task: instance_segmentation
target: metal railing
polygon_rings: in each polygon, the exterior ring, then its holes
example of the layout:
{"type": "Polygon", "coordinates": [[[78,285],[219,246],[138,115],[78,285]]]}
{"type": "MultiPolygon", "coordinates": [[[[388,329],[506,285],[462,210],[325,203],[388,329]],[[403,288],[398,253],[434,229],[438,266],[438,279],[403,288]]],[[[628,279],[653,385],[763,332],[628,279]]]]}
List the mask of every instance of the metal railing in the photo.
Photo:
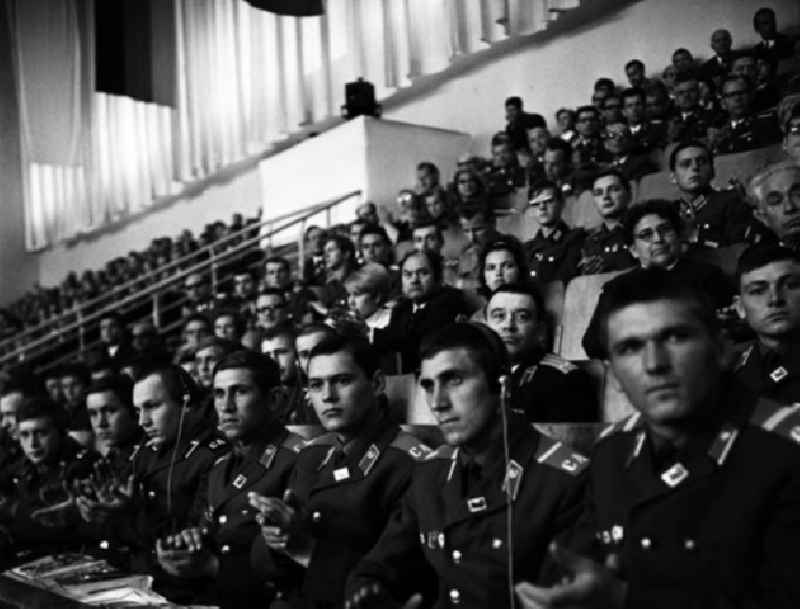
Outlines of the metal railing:
{"type": "MultiPolygon", "coordinates": [[[[217,295],[226,278],[220,276],[223,265],[232,265],[266,244],[266,250],[272,250],[282,234],[291,229],[298,229],[296,253],[299,260],[303,258],[304,233],[309,220],[321,214],[325,214],[324,226],[330,226],[332,209],[362,194],[361,190],[355,190],[333,199],[245,226],[237,231],[148,273],[138,276],[100,296],[80,303],[70,310],[0,342],[0,366],[31,360],[56,350],[62,344],[68,353],[55,356],[41,366],[41,371],[63,362],[88,349],[97,345],[99,341],[88,342],[87,336],[99,323],[100,318],[110,312],[123,313],[142,308],[149,303],[150,313],[140,319],[150,316],[159,332],[165,333],[180,325],[180,320],[166,326],[161,323],[162,313],[160,298],[191,274],[198,273],[210,274],[213,295],[217,295]]],[[[169,305],[175,309],[186,302],[186,297],[177,296],[169,305]]],[[[289,238],[280,242],[290,245],[295,241],[289,238]]]]}

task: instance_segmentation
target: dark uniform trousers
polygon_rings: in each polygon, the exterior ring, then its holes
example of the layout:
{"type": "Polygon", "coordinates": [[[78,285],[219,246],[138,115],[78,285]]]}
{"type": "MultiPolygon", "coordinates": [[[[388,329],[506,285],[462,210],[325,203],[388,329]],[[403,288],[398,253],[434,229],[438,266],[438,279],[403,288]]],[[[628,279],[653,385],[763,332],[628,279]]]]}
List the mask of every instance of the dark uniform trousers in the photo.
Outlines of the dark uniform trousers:
{"type": "MultiPolygon", "coordinates": [[[[357,438],[343,447],[335,434],[326,434],[311,441],[299,454],[289,485],[295,497],[303,526],[313,540],[313,547],[302,585],[300,606],[317,609],[338,609],[343,605],[345,580],[351,569],[374,545],[410,482],[415,459],[421,458],[430,451],[415,438],[389,422],[383,412],[375,412],[357,438]]],[[[255,538],[252,556],[254,569],[259,570],[271,553],[260,535],[255,538]]]]}
{"type": "Polygon", "coordinates": [[[592,422],[598,420],[599,410],[596,391],[590,376],[572,363],[552,353],[532,355],[513,367],[509,379],[508,389],[511,407],[515,410],[524,413],[528,420],[534,422],[592,422]]]}
{"type": "Polygon", "coordinates": [[[734,372],[736,379],[757,395],[788,403],[795,403],[800,402],[800,345],[793,345],[787,353],[780,354],[767,351],[763,352],[755,341],[748,345],[735,365],[734,372]]]}
{"type": "MultiPolygon", "coordinates": [[[[135,571],[152,572],[157,566],[155,560],[155,544],[157,539],[180,531],[200,521],[206,504],[208,475],[215,461],[229,450],[228,444],[217,436],[215,430],[206,429],[204,421],[198,421],[193,425],[187,425],[180,443],[172,446],[156,446],[149,442],[141,446],[133,458],[133,494],[129,511],[118,524],[118,530],[123,542],[132,547],[131,569],[135,571]]],[[[156,574],[156,581],[167,579],[159,570],[156,574]]]]}
{"type": "Polygon", "coordinates": [[[524,246],[529,265],[531,278],[543,285],[553,281],[562,281],[566,284],[570,279],[576,275],[581,256],[581,250],[586,234],[582,229],[570,229],[564,222],[560,222],[556,229],[549,236],[545,236],[540,229],[532,239],[526,242],[524,246]]]}
{"type": "Polygon", "coordinates": [[[417,466],[411,487],[378,543],[353,571],[348,581],[348,598],[363,586],[378,582],[396,601],[403,602],[414,593],[422,593],[428,603],[439,609],[457,607],[496,609],[511,606],[508,596],[509,556],[513,556],[514,581],[537,581],[550,540],[574,524],[580,513],[586,458],[565,445],[539,433],[519,415],[512,415],[509,426],[510,460],[505,464],[501,441],[493,447],[483,467],[476,474],[474,463],[457,449],[445,445],[417,466]],[[510,540],[507,532],[508,501],[511,503],[512,532],[510,540]]]}
{"type": "Polygon", "coordinates": [[[76,507],[60,510],[48,519],[52,526],[47,526],[30,516],[34,511],[67,501],[72,482],[88,477],[98,456],[95,452],[84,449],[68,436],[63,436],[59,453],[51,463],[37,465],[23,457],[5,471],[0,482],[0,525],[1,563],[6,564],[28,560],[36,556],[67,551],[78,551],[86,541],[79,527],[81,520],[76,507]]]}
{"type": "Polygon", "coordinates": [[[695,233],[692,240],[707,247],[724,247],[737,243],[744,242],[748,227],[753,220],[752,212],[735,190],[719,191],[709,190],[690,201],[678,200],[679,211],[683,219],[689,227],[694,227],[695,233]]]}
{"type": "Polygon", "coordinates": [[[205,538],[211,552],[218,557],[219,571],[213,581],[195,582],[195,602],[214,604],[227,609],[266,606],[281,585],[300,570],[285,556],[270,556],[269,564],[262,564],[259,575],[251,568],[251,550],[254,540],[261,532],[255,520],[256,511],[248,503],[248,493],[253,492],[269,497],[282,497],[289,480],[298,452],[305,441],[299,436],[280,426],[268,433],[245,455],[233,452],[219,458],[211,470],[208,479],[207,507],[199,525],[207,531],[205,538]],[[272,576],[262,577],[271,567],[272,576]]]}
{"type": "MultiPolygon", "coordinates": [[[[635,266],[636,262],[631,254],[625,241],[623,229],[621,224],[609,230],[604,223],[587,234],[582,246],[581,260],[598,257],[602,260],[600,268],[593,270],[592,274],[596,274],[623,270],[635,266]]],[[[578,270],[582,274],[588,274],[581,265],[578,270]]]]}
{"type": "Polygon", "coordinates": [[[786,609],[800,607],[797,549],[800,545],[800,413],[797,406],[785,406],[759,398],[728,382],[729,392],[721,398],[717,417],[681,451],[667,457],[657,455],[637,414],[603,431],[592,457],[586,508],[572,546],[602,562],[614,554],[620,567],[620,576],[630,584],[626,606],[631,609],[709,609],[754,608],[786,609]]]}
{"type": "Polygon", "coordinates": [[[720,134],[714,143],[714,154],[728,154],[742,152],[775,144],[781,140],[781,135],[774,112],[761,115],[753,115],[734,122],[729,120],[722,125],[720,134]]]}

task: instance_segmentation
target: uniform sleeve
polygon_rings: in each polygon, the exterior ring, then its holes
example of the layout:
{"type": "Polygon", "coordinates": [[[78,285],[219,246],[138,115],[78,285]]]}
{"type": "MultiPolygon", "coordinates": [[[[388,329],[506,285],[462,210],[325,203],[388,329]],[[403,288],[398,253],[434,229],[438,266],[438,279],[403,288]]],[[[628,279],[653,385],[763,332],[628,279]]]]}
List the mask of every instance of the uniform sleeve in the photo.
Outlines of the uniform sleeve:
{"type": "Polygon", "coordinates": [[[726,206],[726,215],[725,232],[724,237],[727,245],[744,242],[747,230],[753,220],[752,212],[748,206],[737,196],[731,196],[726,206]]]}
{"type": "Polygon", "coordinates": [[[780,491],[773,505],[763,543],[761,569],[759,576],[763,598],[763,606],[778,609],[786,609],[800,607],[800,580],[797,568],[797,549],[800,545],[800,470],[796,464],[787,482],[780,491]]]}
{"type": "Polygon", "coordinates": [[[397,602],[405,602],[412,594],[421,593],[428,601],[434,598],[436,586],[436,575],[427,561],[420,544],[418,519],[413,506],[412,494],[408,492],[393,513],[384,531],[375,546],[353,569],[347,581],[345,598],[349,598],[362,587],[376,583],[380,584],[397,602]]]}

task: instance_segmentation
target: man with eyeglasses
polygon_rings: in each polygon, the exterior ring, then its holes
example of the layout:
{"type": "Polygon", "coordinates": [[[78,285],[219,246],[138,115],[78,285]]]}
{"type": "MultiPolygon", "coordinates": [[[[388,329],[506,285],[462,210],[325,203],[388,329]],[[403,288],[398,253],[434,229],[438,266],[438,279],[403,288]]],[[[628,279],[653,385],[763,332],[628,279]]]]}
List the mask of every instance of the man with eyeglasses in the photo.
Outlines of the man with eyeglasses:
{"type": "Polygon", "coordinates": [[[629,127],[622,120],[606,124],[605,131],[604,146],[606,151],[611,157],[605,165],[618,171],[629,180],[637,180],[647,174],[657,172],[659,167],[651,160],[649,153],[634,149],[634,144],[629,127]]]}
{"type": "Polygon", "coordinates": [[[540,227],[532,239],[528,240],[524,245],[532,278],[543,285],[553,281],[567,282],[577,274],[577,269],[581,256],[581,249],[586,233],[581,229],[570,229],[562,219],[564,200],[560,189],[553,182],[542,182],[531,187],[528,207],[525,213],[532,214],[540,227]]]}
{"type": "Polygon", "coordinates": [[[669,163],[671,177],[679,192],[677,203],[682,219],[688,228],[687,241],[706,247],[724,247],[745,241],[747,230],[752,222],[752,213],[736,189],[721,191],[716,190],[711,186],[714,175],[714,157],[708,146],[698,141],[690,140],[679,144],[670,152],[669,163]]]}
{"type": "Polygon", "coordinates": [[[601,173],[595,178],[592,192],[595,204],[602,218],[602,224],[588,233],[583,244],[579,266],[579,274],[596,274],[624,270],[636,264],[626,244],[622,223],[631,201],[631,190],[630,183],[618,170],[610,169],[601,173]]]}
{"type": "Polygon", "coordinates": [[[671,276],[708,294],[716,309],[724,309],[731,305],[733,294],[732,287],[718,267],[695,259],[687,259],[683,252],[682,241],[683,224],[678,211],[673,203],[665,200],[653,199],[631,207],[624,223],[625,236],[632,255],[638,262],[641,268],[662,268],[668,271],[671,276]]]}
{"type": "Polygon", "coordinates": [[[725,112],[722,119],[714,125],[714,129],[709,132],[709,140],[715,154],[731,154],[763,147],[779,142],[780,137],[774,112],[757,115],[752,112],[752,82],[744,76],[730,76],[723,83],[721,92],[723,108],[725,112]]]}
{"type": "Polygon", "coordinates": [[[285,294],[281,290],[274,288],[264,288],[259,294],[256,301],[256,325],[263,330],[270,330],[283,323],[288,319],[288,309],[285,294]]]}
{"type": "Polygon", "coordinates": [[[754,176],[749,184],[748,194],[755,207],[754,215],[757,222],[752,232],[752,242],[777,242],[795,251],[800,251],[800,167],[791,163],[778,163],[768,167],[754,176]]]}
{"type": "Polygon", "coordinates": [[[577,109],[576,128],[578,136],[572,145],[573,151],[572,163],[574,167],[573,175],[580,190],[591,188],[591,182],[598,169],[599,165],[609,161],[610,157],[605,149],[600,135],[601,131],[600,112],[594,106],[584,106],[577,109]]]}

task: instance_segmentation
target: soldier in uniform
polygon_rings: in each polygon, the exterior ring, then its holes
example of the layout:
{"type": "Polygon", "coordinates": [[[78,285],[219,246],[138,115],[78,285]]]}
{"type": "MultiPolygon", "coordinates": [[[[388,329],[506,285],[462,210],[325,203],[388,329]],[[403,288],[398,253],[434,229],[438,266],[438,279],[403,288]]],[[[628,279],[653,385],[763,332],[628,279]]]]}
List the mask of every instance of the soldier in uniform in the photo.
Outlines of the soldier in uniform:
{"type": "Polygon", "coordinates": [[[540,433],[519,415],[509,411],[501,396],[502,376],[508,371],[505,349],[494,333],[475,323],[456,323],[439,330],[422,345],[420,384],[447,443],[417,466],[412,484],[377,544],[355,568],[348,581],[348,609],[393,607],[418,594],[413,602],[425,601],[435,607],[462,606],[477,609],[515,606],[508,586],[518,579],[538,578],[551,539],[572,525],[580,512],[586,459],[565,445],[540,433]]]}
{"type": "Polygon", "coordinates": [[[627,246],[622,222],[631,200],[631,183],[618,171],[611,169],[601,173],[595,178],[592,192],[597,209],[603,220],[600,226],[590,231],[584,240],[579,265],[579,272],[586,275],[611,272],[633,267],[635,262],[627,246]]]}
{"type": "Polygon", "coordinates": [[[749,195],[754,207],[754,215],[758,223],[753,233],[762,238],[756,241],[779,243],[795,251],[800,251],[800,167],[791,163],[778,163],[768,167],[753,177],[749,185],[749,195]]]}
{"type": "Polygon", "coordinates": [[[206,506],[208,474],[215,461],[228,451],[228,444],[205,419],[199,407],[199,392],[189,376],[178,366],[155,362],[141,371],[133,387],[133,402],[147,440],[133,455],[132,498],[115,514],[115,527],[119,540],[132,548],[131,570],[155,574],[157,587],[167,596],[177,591],[164,572],[157,568],[155,557],[156,541],[179,532],[200,520],[206,506]]]}
{"type": "Polygon", "coordinates": [[[527,213],[533,213],[540,227],[535,236],[524,244],[531,277],[542,284],[557,280],[567,282],[576,275],[585,233],[582,229],[570,229],[561,218],[564,206],[564,200],[561,190],[553,182],[543,182],[532,186],[527,213]]]}
{"type": "Polygon", "coordinates": [[[253,563],[256,569],[264,565],[273,551],[283,552],[307,567],[302,587],[300,606],[319,609],[331,609],[343,605],[346,575],[375,543],[385,527],[389,517],[409,485],[415,460],[430,452],[422,443],[390,421],[381,396],[384,380],[375,351],[365,339],[336,337],[324,341],[315,347],[309,359],[308,386],[310,398],[326,433],[312,441],[299,453],[285,499],[254,497],[251,504],[259,508],[264,525],[253,547],[253,563]]]}
{"type": "Polygon", "coordinates": [[[579,136],[572,142],[572,153],[573,177],[579,191],[590,188],[592,180],[601,165],[611,161],[611,156],[605,149],[601,135],[600,112],[593,106],[582,106],[576,110],[576,128],[579,136]]]}
{"type": "Polygon", "coordinates": [[[44,394],[44,388],[37,376],[26,369],[19,367],[9,371],[9,377],[0,390],[0,477],[9,468],[16,466],[25,456],[19,444],[17,414],[19,407],[26,398],[44,394]]]}
{"type": "Polygon", "coordinates": [[[633,142],[633,152],[640,153],[648,153],[657,148],[664,148],[666,141],[666,129],[663,123],[654,123],[646,118],[646,94],[643,88],[632,87],[623,91],[621,95],[623,103],[622,112],[630,131],[631,138],[633,142]]]}
{"type": "Polygon", "coordinates": [[[675,109],[668,125],[668,141],[673,142],[678,142],[686,140],[698,140],[705,141],[714,117],[711,113],[703,109],[700,105],[700,97],[699,84],[696,76],[691,73],[677,75],[674,89],[675,103],[675,109]]]}
{"type": "Polygon", "coordinates": [[[723,342],[715,313],[704,293],[656,268],[626,273],[615,285],[606,284],[585,340],[588,354],[606,359],[637,413],[601,432],[589,469],[589,491],[583,518],[564,547],[554,549],[553,558],[563,567],[564,581],[546,589],[525,584],[516,587],[524,608],[587,607],[646,609],[760,607],[787,609],[800,604],[800,580],[797,576],[796,552],[800,539],[800,447],[799,443],[800,415],[795,408],[756,397],[722,372],[723,342]]]}
{"type": "Polygon", "coordinates": [[[511,365],[507,388],[511,408],[524,414],[532,422],[584,422],[597,420],[599,410],[594,385],[589,375],[568,361],[551,352],[544,346],[551,344],[550,334],[542,297],[536,286],[530,283],[514,283],[501,286],[491,296],[486,307],[486,324],[499,335],[505,346],[511,365]]]}
{"type": "Polygon", "coordinates": [[[24,458],[5,470],[0,478],[0,554],[4,563],[12,563],[35,556],[79,549],[84,541],[77,528],[80,517],[73,500],[72,484],[90,473],[97,455],[83,448],[67,434],[67,418],[63,408],[48,399],[36,396],[24,399],[17,409],[18,435],[24,458]]]}
{"type": "Polygon", "coordinates": [[[714,157],[706,145],[698,141],[687,141],[678,144],[670,153],[669,164],[672,179],[679,191],[678,205],[683,220],[690,229],[687,237],[689,241],[705,247],[723,247],[744,241],[747,228],[752,221],[752,212],[743,200],[737,190],[718,191],[713,189],[711,184],[714,177],[714,157]]]}
{"type": "Polygon", "coordinates": [[[800,256],[791,250],[775,245],[764,244],[750,247],[739,258],[737,273],[739,280],[739,293],[736,303],[737,311],[756,335],[756,339],[747,345],[735,367],[735,377],[755,393],[784,402],[800,402],[800,256]]]}
{"type": "Polygon", "coordinates": [[[763,147],[780,142],[781,136],[774,111],[756,115],[752,110],[753,87],[749,79],[743,76],[729,76],[722,85],[722,102],[726,113],[714,126],[714,131],[709,141],[716,154],[731,154],[763,147]]]}
{"type": "Polygon", "coordinates": [[[267,357],[250,351],[239,350],[227,355],[217,364],[213,379],[213,393],[220,429],[232,447],[232,452],[218,459],[209,475],[206,509],[200,524],[159,542],[158,559],[165,571],[178,578],[194,595],[194,601],[233,609],[266,606],[274,595],[275,587],[299,569],[283,556],[276,555],[262,570],[274,569],[266,585],[250,566],[251,546],[260,529],[255,519],[258,511],[250,505],[249,496],[254,495],[282,497],[298,452],[303,442],[301,437],[288,431],[279,421],[280,373],[277,365],[267,357]]]}

